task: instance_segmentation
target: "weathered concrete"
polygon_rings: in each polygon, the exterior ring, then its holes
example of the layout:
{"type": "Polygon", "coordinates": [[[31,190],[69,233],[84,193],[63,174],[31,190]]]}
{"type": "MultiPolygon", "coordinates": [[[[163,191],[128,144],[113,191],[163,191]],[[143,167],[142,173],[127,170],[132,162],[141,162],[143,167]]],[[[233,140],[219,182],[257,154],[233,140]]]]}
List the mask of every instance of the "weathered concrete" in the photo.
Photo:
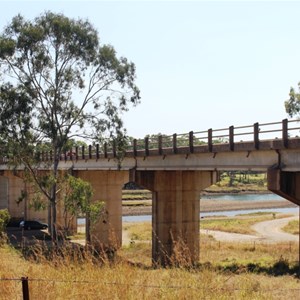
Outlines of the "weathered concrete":
{"type": "Polygon", "coordinates": [[[122,189],[125,183],[129,181],[129,171],[93,171],[83,170],[81,171],[76,171],[74,175],[90,183],[93,187],[94,193],[92,201],[103,201],[105,204],[105,212],[95,224],[91,224],[90,231],[90,242],[96,249],[100,250],[104,248],[117,248],[121,246],[122,242],[122,189]]]}
{"type": "MultiPolygon", "coordinates": [[[[32,207],[31,202],[32,198],[34,195],[33,188],[29,184],[24,182],[23,175],[22,171],[15,172],[8,170],[2,171],[0,178],[0,209],[7,208],[11,217],[15,219],[34,220],[38,220],[47,224],[48,220],[48,208],[41,210],[36,210],[32,207]]],[[[65,227],[64,205],[58,198],[57,205],[57,227],[58,231],[63,231],[65,227]]],[[[69,225],[69,232],[75,233],[77,230],[77,220],[74,218],[69,225]]],[[[45,202],[47,205],[47,201],[45,198],[45,202]]]]}
{"type": "Polygon", "coordinates": [[[152,257],[155,264],[164,265],[183,263],[191,264],[198,261],[199,257],[199,199],[201,190],[209,186],[214,183],[215,179],[213,172],[189,171],[137,171],[135,174],[135,181],[137,184],[145,187],[153,192],[152,217],[153,230],[152,241],[152,257]]]}
{"type": "Polygon", "coordinates": [[[282,171],[278,168],[270,168],[268,171],[268,189],[273,192],[286,199],[298,205],[300,205],[300,172],[288,172],[282,171]]]}

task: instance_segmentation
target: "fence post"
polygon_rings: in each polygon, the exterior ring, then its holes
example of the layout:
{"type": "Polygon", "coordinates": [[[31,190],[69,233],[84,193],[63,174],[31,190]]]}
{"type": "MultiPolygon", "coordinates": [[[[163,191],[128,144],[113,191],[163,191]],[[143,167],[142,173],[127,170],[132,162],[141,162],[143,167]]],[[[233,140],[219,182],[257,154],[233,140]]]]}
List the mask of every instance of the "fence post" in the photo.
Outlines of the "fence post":
{"type": "Polygon", "coordinates": [[[22,288],[23,300],[27,300],[31,299],[29,297],[29,292],[28,277],[23,277],[21,278],[22,284],[22,288]]]}

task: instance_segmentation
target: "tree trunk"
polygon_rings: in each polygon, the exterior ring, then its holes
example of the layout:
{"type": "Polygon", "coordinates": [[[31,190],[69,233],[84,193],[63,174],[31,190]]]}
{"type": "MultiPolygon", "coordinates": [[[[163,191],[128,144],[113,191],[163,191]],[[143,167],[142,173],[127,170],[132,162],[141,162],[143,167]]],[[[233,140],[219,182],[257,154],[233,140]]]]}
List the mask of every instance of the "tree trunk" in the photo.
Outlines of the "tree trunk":
{"type": "Polygon", "coordinates": [[[56,243],[57,243],[57,234],[56,217],[56,201],[51,200],[51,237],[53,242],[56,243]]]}
{"type": "MultiPolygon", "coordinates": [[[[55,243],[57,243],[57,237],[58,239],[57,232],[57,226],[56,222],[57,212],[56,206],[57,198],[56,192],[57,194],[57,184],[58,183],[54,182],[51,189],[51,197],[50,202],[51,210],[50,208],[51,217],[50,215],[51,225],[51,231],[50,229],[52,241],[55,243]]],[[[56,154],[56,151],[54,151],[55,155],[54,157],[53,172],[53,176],[57,181],[58,173],[58,169],[59,159],[56,154]]]]}

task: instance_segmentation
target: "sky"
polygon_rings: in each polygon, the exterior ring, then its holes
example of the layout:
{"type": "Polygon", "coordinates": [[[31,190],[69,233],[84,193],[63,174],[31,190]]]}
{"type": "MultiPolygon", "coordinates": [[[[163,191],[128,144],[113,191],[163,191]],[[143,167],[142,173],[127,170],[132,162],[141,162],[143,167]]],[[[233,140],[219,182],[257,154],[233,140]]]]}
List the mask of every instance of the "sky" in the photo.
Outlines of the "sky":
{"type": "Polygon", "coordinates": [[[76,0],[29,1],[23,0],[11,1],[0,0],[0,32],[18,12],[29,20],[47,11],[62,13],[71,18],[88,19],[98,31],[102,43],[113,45],[119,56],[124,56],[136,64],[137,76],[136,82],[141,91],[141,103],[136,107],[132,107],[123,117],[129,136],[141,138],[148,134],[168,134],[226,128],[232,125],[239,126],[280,121],[288,117],[284,107],[284,101],[288,99],[291,85],[296,88],[300,79],[300,41],[299,36],[300,24],[299,20],[300,2],[294,1],[137,1],[90,1],[76,0]]]}

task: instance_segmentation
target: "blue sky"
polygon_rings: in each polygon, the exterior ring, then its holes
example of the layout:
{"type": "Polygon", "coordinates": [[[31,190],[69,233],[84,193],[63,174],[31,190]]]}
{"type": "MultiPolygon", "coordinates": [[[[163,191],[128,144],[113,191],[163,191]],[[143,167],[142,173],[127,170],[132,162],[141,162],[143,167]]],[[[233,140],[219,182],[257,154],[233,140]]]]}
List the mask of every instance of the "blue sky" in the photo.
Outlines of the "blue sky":
{"type": "Polygon", "coordinates": [[[120,56],[124,56],[135,63],[137,68],[137,83],[141,91],[141,104],[124,115],[125,125],[130,136],[142,137],[148,134],[163,133],[167,134],[223,128],[232,125],[236,126],[279,121],[287,117],[284,107],[284,102],[288,97],[290,86],[296,87],[300,79],[300,24],[299,20],[300,2],[292,1],[143,1],[79,1],[8,1],[0,0],[0,30],[19,12],[27,18],[32,18],[47,10],[62,13],[70,17],[89,19],[98,30],[102,42],[113,45],[120,56]]]}

